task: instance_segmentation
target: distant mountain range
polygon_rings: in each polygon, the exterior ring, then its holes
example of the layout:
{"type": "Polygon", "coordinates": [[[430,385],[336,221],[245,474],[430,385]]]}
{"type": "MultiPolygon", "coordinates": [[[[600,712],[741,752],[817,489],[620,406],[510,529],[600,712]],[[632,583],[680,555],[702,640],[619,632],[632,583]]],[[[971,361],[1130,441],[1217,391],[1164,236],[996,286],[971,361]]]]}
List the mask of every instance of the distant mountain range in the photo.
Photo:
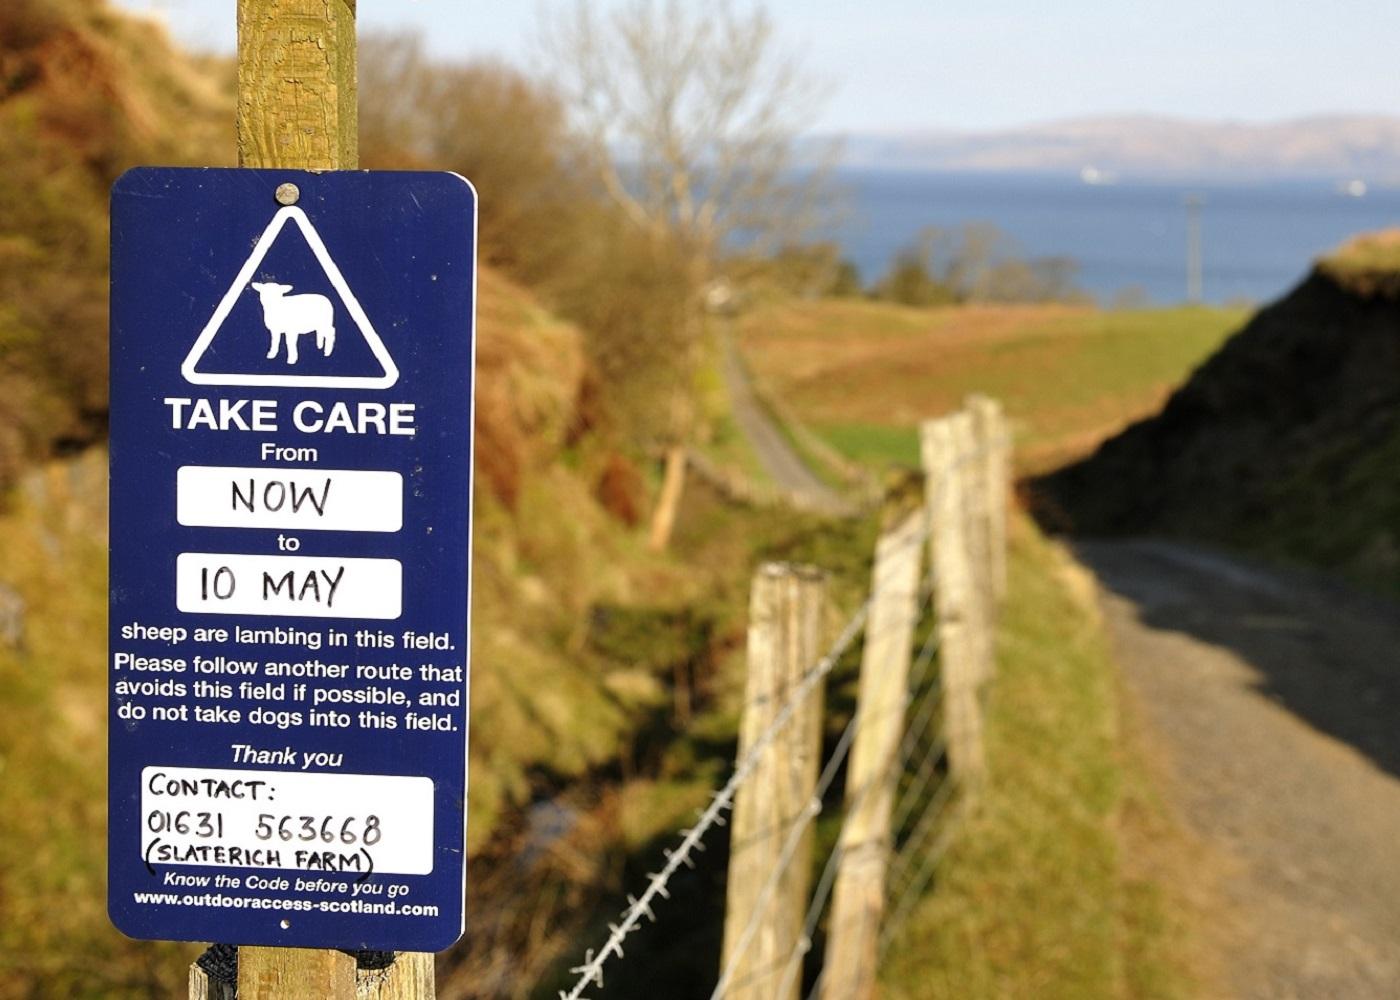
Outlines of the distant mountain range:
{"type": "Polygon", "coordinates": [[[1090,181],[1106,181],[1117,177],[1234,177],[1245,178],[1324,177],[1341,181],[1358,179],[1373,183],[1400,183],[1400,117],[1335,115],[1266,123],[1206,122],[1151,116],[1122,116],[1068,120],[1003,131],[973,132],[936,131],[896,134],[852,134],[842,137],[844,166],[915,170],[1073,172],[1090,181]]]}

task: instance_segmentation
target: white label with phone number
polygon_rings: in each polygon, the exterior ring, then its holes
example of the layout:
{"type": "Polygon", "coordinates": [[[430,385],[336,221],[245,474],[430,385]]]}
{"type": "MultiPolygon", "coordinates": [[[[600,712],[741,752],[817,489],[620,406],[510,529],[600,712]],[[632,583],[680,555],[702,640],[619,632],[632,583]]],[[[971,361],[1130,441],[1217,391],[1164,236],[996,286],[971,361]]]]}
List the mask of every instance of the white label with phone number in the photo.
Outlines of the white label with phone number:
{"type": "Polygon", "coordinates": [[[376,873],[426,876],[433,868],[433,782],[425,777],[238,770],[153,766],[142,770],[142,855],[148,866],[184,865],[287,869],[350,874],[357,878],[376,873]]]}

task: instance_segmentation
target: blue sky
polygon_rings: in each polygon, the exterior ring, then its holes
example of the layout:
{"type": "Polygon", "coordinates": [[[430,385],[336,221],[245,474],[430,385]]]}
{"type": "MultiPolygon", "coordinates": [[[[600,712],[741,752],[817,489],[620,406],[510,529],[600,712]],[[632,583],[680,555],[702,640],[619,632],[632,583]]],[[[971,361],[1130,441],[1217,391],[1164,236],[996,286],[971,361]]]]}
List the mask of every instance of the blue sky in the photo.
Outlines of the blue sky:
{"type": "MultiPolygon", "coordinates": [[[[1400,113],[1400,3],[1388,0],[967,0],[771,0],[768,4],[787,47],[803,56],[807,70],[832,88],[817,129],[827,131],[889,132],[943,128],[995,128],[1083,115],[1139,111],[1208,119],[1265,120],[1335,112],[1400,113]]],[[[409,28],[423,31],[433,53],[444,56],[498,55],[530,69],[539,14],[560,0],[359,0],[361,28],[409,28]]],[[[129,9],[163,11],[179,39],[202,48],[233,50],[235,0],[116,0],[129,9]]],[[[590,0],[603,7],[615,0],[590,0]]]]}

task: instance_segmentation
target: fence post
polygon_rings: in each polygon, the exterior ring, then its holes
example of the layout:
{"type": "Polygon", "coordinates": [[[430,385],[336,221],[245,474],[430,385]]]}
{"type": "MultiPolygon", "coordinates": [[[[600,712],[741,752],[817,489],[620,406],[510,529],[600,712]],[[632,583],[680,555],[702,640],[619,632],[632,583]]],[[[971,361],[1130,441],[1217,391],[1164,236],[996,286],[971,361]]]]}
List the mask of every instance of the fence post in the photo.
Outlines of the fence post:
{"type": "Polygon", "coordinates": [[[432,953],[412,952],[399,952],[390,966],[381,970],[362,970],[357,973],[356,984],[356,1000],[427,1000],[435,996],[435,957],[432,953]]]}
{"type": "Polygon", "coordinates": [[[687,460],[687,451],[683,446],[676,444],[667,449],[663,482],[651,523],[648,543],[651,551],[664,551],[669,545],[674,529],[684,488],[687,460]]]}
{"type": "Polygon", "coordinates": [[[995,601],[990,532],[991,516],[991,484],[986,476],[989,469],[988,455],[983,451],[978,419],[970,397],[962,412],[966,419],[957,421],[958,447],[958,463],[955,473],[963,487],[963,530],[972,582],[969,605],[969,618],[975,651],[978,683],[984,683],[991,677],[993,662],[993,626],[995,601]]]}
{"type": "Polygon", "coordinates": [[[234,986],[209,976],[207,972],[197,964],[191,964],[188,973],[188,1000],[235,1000],[236,994],[234,986]]]}
{"type": "Polygon", "coordinates": [[[949,766],[957,780],[974,793],[985,773],[979,686],[977,615],[964,512],[966,505],[965,475],[971,435],[971,417],[964,412],[940,419],[926,422],[921,426],[921,449],[926,478],[926,498],[930,523],[930,559],[933,573],[949,766]]]}
{"type": "Polygon", "coordinates": [[[834,893],[822,983],[823,1000],[867,1000],[875,994],[878,943],[885,900],[885,882],[891,844],[891,816],[899,775],[896,765],[904,727],[913,634],[918,614],[918,592],[925,513],[918,510],[903,515],[878,541],[872,580],[872,603],[861,664],[855,734],[846,782],[847,814],[838,848],[841,853],[834,893]]]}
{"type": "MultiPolygon", "coordinates": [[[[805,835],[767,905],[756,932],[746,944],[742,941],[763,887],[779,865],[784,843],[812,800],[820,761],[824,690],[821,682],[801,702],[794,718],[758,758],[757,766],[735,796],[728,874],[722,969],[737,959],[727,1000],[794,1000],[801,983],[794,983],[789,998],[777,995],[786,960],[800,939],[810,879],[811,830],[805,835]]],[[[773,721],[801,680],[820,660],[821,623],[826,591],[825,576],[813,568],[767,563],[756,572],[751,589],[746,690],[737,754],[741,760],[773,721]]]]}
{"type": "Polygon", "coordinates": [[[1007,582],[1007,529],[1010,488],[1010,435],[1002,404],[998,400],[982,395],[968,396],[966,407],[972,415],[976,442],[983,461],[982,477],[986,485],[987,509],[987,545],[989,556],[990,584],[994,613],[996,604],[1005,597],[1007,582]]]}
{"type": "Polygon", "coordinates": [[[239,949],[237,998],[241,1000],[313,1000],[356,1000],[355,977],[356,963],[354,957],[343,952],[330,950],[260,947],[244,947],[239,949]]]}

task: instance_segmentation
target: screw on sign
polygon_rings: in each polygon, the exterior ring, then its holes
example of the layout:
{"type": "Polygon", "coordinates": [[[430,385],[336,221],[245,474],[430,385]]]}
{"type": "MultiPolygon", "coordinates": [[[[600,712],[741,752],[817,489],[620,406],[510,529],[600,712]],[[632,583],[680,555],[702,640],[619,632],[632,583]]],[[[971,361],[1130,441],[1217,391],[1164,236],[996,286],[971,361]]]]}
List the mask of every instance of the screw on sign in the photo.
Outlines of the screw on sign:
{"type": "Polygon", "coordinates": [[[475,196],[469,185],[451,174],[289,174],[288,170],[140,169],[120,179],[113,194],[111,585],[110,909],[117,926],[135,937],[297,947],[437,951],[462,933],[475,196]],[[277,192],[294,182],[299,207],[278,207],[277,192]],[[296,338],[309,333],[320,349],[296,351],[296,338]]]}

